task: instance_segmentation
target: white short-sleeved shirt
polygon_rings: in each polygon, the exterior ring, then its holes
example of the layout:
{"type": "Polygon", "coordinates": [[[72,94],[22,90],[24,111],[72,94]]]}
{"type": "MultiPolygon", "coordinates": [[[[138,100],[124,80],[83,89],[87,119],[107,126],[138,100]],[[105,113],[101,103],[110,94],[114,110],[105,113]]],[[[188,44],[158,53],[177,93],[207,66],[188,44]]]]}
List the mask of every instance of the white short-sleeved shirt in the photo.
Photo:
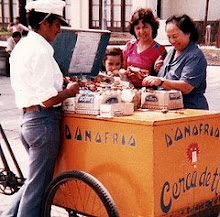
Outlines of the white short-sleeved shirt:
{"type": "Polygon", "coordinates": [[[23,31],[29,31],[28,27],[25,26],[20,23],[18,24],[16,24],[12,26],[10,26],[6,29],[8,29],[8,31],[14,32],[12,33],[16,32],[20,32],[22,35],[23,31]]]}
{"type": "Polygon", "coordinates": [[[16,42],[15,42],[13,37],[12,36],[8,38],[7,42],[7,46],[5,50],[7,51],[5,52],[11,52],[14,48],[16,44],[16,42]]]}
{"type": "Polygon", "coordinates": [[[26,37],[21,39],[11,53],[10,62],[11,83],[15,94],[16,105],[20,108],[29,107],[35,105],[42,105],[43,102],[57,95],[62,89],[63,80],[63,76],[58,65],[53,56],[54,51],[50,43],[49,43],[40,35],[32,31],[30,31],[26,37]]]}

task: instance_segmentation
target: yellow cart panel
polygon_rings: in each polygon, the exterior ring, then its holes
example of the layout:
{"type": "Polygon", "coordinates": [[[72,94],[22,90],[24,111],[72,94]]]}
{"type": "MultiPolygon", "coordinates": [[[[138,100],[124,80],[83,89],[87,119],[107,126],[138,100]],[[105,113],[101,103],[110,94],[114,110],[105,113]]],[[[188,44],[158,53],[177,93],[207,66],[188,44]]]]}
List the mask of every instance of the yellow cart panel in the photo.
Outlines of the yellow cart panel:
{"type": "Polygon", "coordinates": [[[207,208],[211,205],[217,205],[219,201],[218,195],[220,191],[219,181],[220,173],[219,165],[220,147],[220,113],[216,112],[182,109],[184,110],[170,111],[166,113],[155,111],[136,112],[131,116],[108,118],[103,118],[95,116],[79,115],[68,113],[64,114],[62,129],[63,134],[61,151],[56,166],[55,175],[71,170],[81,170],[89,173],[98,179],[107,189],[112,196],[119,211],[120,217],[181,216],[186,216],[197,212],[207,208]]]}

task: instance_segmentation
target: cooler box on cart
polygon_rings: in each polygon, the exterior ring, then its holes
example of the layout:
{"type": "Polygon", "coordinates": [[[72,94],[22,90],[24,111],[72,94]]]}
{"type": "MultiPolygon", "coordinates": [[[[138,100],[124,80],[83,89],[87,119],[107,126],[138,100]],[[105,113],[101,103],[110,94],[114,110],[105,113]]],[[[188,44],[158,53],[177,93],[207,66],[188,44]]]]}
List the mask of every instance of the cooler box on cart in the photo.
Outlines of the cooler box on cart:
{"type": "Polygon", "coordinates": [[[220,186],[219,182],[220,176],[219,160],[220,152],[220,136],[219,132],[220,126],[220,114],[208,111],[184,110],[177,112],[169,112],[165,114],[161,112],[135,112],[133,116],[106,118],[84,115],[65,114],[63,120],[62,133],[63,131],[62,149],[57,164],[55,173],[58,174],[65,171],[72,170],[82,170],[91,174],[99,180],[107,189],[112,196],[118,208],[121,217],[135,217],[139,216],[148,217],[153,216],[157,217],[162,216],[188,216],[203,210],[219,204],[220,200],[219,196],[220,190],[220,186]]]}
{"type": "MultiPolygon", "coordinates": [[[[63,115],[62,134],[62,144],[55,170],[55,176],[63,172],[74,170],[81,170],[89,173],[98,179],[107,189],[113,198],[119,211],[120,217],[181,216],[187,216],[219,204],[220,186],[219,182],[220,172],[219,164],[220,148],[220,114],[216,112],[182,109],[165,113],[158,111],[136,112],[131,116],[108,118],[68,113],[63,115]]],[[[109,33],[101,32],[95,41],[97,50],[93,52],[93,59],[87,66],[79,64],[76,70],[74,65],[83,60],[89,52],[85,51],[90,43],[85,42],[86,46],[82,43],[84,55],[77,61],[73,53],[76,47],[79,52],[77,45],[78,36],[81,42],[86,39],[90,40],[89,33],[83,40],[84,34],[65,29],[55,42],[55,56],[64,73],[68,73],[81,75],[83,71],[94,76],[98,73],[109,37],[109,33]],[[63,45],[60,50],[59,43],[63,45]]]]}

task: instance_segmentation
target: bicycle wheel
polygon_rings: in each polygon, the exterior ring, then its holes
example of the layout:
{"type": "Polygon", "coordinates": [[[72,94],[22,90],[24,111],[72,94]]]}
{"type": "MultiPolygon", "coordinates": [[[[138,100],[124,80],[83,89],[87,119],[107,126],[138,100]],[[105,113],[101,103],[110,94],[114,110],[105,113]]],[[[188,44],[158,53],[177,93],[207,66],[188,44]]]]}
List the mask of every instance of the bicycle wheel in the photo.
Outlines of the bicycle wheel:
{"type": "Polygon", "coordinates": [[[105,188],[96,178],[89,174],[82,171],[70,171],[61,174],[54,179],[49,186],[46,194],[43,213],[43,217],[66,217],[64,216],[82,217],[86,216],[93,217],[119,217],[119,215],[115,204],[112,198],[108,192],[105,188]]]}

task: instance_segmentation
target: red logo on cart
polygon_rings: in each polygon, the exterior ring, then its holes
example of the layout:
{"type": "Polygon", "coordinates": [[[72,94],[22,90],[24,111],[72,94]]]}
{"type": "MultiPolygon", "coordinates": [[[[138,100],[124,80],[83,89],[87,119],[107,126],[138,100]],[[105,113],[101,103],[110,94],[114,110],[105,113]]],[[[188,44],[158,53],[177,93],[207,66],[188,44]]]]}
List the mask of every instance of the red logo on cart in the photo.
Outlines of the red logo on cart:
{"type": "Polygon", "coordinates": [[[197,163],[199,153],[200,153],[199,147],[198,143],[192,143],[188,146],[187,150],[186,154],[187,153],[188,160],[189,162],[194,164],[197,163]]]}

